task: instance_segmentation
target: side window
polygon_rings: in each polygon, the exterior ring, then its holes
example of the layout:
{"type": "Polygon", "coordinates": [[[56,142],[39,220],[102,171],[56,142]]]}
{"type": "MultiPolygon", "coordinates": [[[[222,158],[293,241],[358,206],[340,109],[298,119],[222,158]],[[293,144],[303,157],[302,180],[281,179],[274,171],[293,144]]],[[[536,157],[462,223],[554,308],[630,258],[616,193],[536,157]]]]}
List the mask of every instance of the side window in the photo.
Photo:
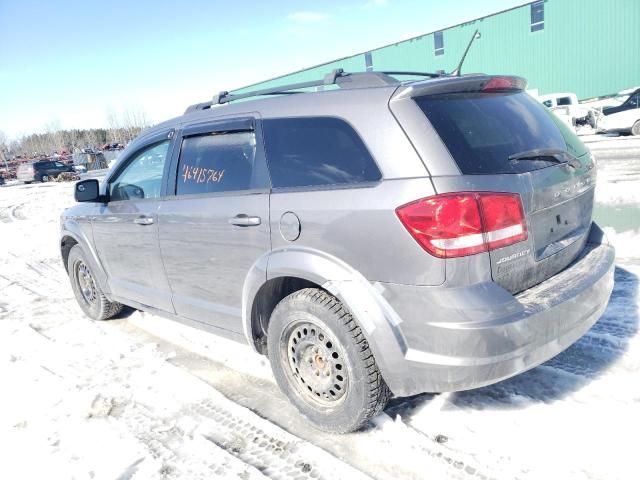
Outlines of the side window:
{"type": "Polygon", "coordinates": [[[211,193],[248,190],[254,187],[253,177],[254,163],[256,152],[256,139],[254,131],[241,131],[237,132],[218,132],[188,137],[183,139],[178,167],[176,195],[211,193]]]}
{"type": "Polygon", "coordinates": [[[551,108],[553,104],[552,100],[547,100],[543,102],[544,105],[550,108],[551,108]]]}
{"type": "Polygon", "coordinates": [[[540,0],[535,2],[530,5],[530,14],[531,18],[530,31],[533,32],[539,31],[544,29],[544,0],[540,0]]]}
{"type": "Polygon", "coordinates": [[[629,98],[628,103],[631,107],[637,108],[640,107],[640,92],[635,94],[629,98]]]}
{"type": "Polygon", "coordinates": [[[267,119],[263,121],[266,151],[273,187],[297,187],[348,184],[377,181],[381,179],[381,174],[361,139],[353,129],[343,120],[327,117],[310,118],[267,119]]]}
{"type": "Polygon", "coordinates": [[[557,104],[558,106],[562,106],[571,105],[571,98],[569,97],[561,97],[557,99],[557,104]]]}
{"type": "Polygon", "coordinates": [[[156,198],[160,196],[163,174],[170,141],[166,140],[161,142],[147,147],[136,153],[124,169],[109,185],[110,201],[156,198]]]}
{"type": "Polygon", "coordinates": [[[436,56],[443,55],[444,53],[444,47],[443,32],[439,31],[434,33],[434,53],[436,56]]]}
{"type": "Polygon", "coordinates": [[[60,162],[55,162],[55,167],[58,168],[65,168],[65,165],[60,162]]]}

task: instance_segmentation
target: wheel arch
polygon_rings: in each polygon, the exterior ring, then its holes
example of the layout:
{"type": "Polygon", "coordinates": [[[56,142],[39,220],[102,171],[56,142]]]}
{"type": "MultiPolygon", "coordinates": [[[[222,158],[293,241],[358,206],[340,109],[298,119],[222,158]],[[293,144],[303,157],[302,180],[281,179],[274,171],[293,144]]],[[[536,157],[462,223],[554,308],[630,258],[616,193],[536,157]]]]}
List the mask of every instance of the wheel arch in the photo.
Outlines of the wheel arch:
{"type": "Polygon", "coordinates": [[[288,247],[272,251],[257,261],[248,274],[244,285],[242,310],[244,334],[249,345],[259,353],[266,354],[266,336],[270,316],[279,301],[295,291],[305,288],[318,288],[326,291],[339,299],[357,320],[371,348],[381,372],[391,391],[401,390],[402,372],[404,356],[407,350],[407,343],[400,329],[401,320],[393,309],[377,290],[381,285],[376,286],[367,280],[357,271],[336,257],[317,250],[300,247],[288,247]]]}
{"type": "Polygon", "coordinates": [[[87,261],[95,279],[104,293],[109,295],[110,291],[108,287],[107,275],[104,270],[95,250],[77,222],[68,220],[64,221],[62,231],[60,237],[60,251],[65,271],[68,271],[68,259],[71,249],[76,245],[80,245],[87,257],[87,261]]]}

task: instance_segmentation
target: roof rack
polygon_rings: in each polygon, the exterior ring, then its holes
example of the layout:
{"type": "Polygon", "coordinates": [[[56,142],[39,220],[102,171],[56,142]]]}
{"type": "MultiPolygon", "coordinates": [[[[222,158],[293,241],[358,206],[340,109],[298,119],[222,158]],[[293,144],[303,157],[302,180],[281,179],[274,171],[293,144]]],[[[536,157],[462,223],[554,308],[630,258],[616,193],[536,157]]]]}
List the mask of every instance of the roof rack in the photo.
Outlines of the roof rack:
{"type": "Polygon", "coordinates": [[[336,85],[342,88],[362,88],[397,84],[398,80],[391,77],[396,75],[411,76],[419,76],[435,78],[447,75],[443,70],[434,73],[424,72],[394,71],[376,71],[348,73],[342,69],[338,68],[325,75],[323,79],[296,83],[269,88],[256,90],[235,94],[224,91],[219,92],[209,101],[195,104],[188,107],[184,114],[195,111],[208,109],[215,105],[223,104],[241,99],[259,96],[294,94],[305,93],[299,90],[307,88],[320,87],[331,85],[336,85]]]}

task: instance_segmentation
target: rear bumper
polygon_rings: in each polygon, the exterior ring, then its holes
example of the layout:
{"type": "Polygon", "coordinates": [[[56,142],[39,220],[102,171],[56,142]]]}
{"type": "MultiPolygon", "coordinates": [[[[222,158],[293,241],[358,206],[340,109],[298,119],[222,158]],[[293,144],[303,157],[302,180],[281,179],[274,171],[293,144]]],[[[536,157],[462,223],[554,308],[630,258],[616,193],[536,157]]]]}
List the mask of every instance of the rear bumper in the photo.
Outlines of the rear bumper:
{"type": "MultiPolygon", "coordinates": [[[[422,306],[421,316],[414,305],[410,311],[399,312],[402,322],[398,325],[406,341],[406,349],[403,360],[392,374],[400,376],[389,382],[395,395],[405,396],[425,392],[459,391],[488,385],[510,377],[536,366],[560,353],[582,336],[598,319],[606,308],[613,286],[615,251],[610,245],[599,243],[588,243],[579,257],[566,269],[544,282],[516,296],[511,295],[496,284],[491,282],[449,292],[425,291],[418,304],[422,306]],[[431,302],[438,297],[444,297],[436,305],[431,302]]],[[[387,286],[384,297],[397,310],[398,300],[405,304],[410,297],[416,298],[419,287],[387,286]]]]}

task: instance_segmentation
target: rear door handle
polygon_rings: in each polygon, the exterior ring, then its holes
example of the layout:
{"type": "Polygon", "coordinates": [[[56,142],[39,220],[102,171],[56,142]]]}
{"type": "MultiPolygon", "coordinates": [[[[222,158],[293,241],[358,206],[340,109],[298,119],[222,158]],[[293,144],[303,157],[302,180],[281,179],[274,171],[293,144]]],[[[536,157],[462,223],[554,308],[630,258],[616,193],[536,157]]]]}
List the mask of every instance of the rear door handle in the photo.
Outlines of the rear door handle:
{"type": "Polygon", "coordinates": [[[133,222],[136,224],[145,226],[146,225],[152,225],[154,222],[154,217],[141,216],[134,219],[133,222]]]}
{"type": "Polygon", "coordinates": [[[244,214],[239,214],[234,217],[229,218],[228,222],[233,225],[246,227],[249,226],[257,226],[261,224],[261,218],[257,216],[251,216],[244,214]]]}

